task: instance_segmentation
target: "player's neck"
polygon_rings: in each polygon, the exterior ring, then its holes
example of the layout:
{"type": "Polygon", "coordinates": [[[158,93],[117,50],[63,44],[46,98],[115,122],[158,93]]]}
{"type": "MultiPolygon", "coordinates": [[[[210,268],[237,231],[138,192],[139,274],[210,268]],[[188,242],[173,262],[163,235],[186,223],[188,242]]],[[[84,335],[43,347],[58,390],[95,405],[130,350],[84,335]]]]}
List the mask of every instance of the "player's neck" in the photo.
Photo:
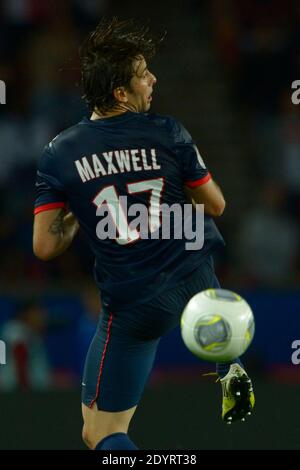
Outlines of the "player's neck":
{"type": "Polygon", "coordinates": [[[136,112],[137,112],[133,107],[129,106],[127,107],[126,105],[126,107],[115,110],[108,111],[108,112],[104,114],[102,113],[98,110],[94,110],[90,118],[90,120],[96,120],[100,119],[113,117],[116,116],[121,115],[129,111],[136,112]]]}
{"type": "Polygon", "coordinates": [[[127,111],[122,111],[106,113],[106,114],[97,113],[94,111],[91,116],[90,119],[91,120],[96,120],[106,118],[108,118],[119,115],[123,114],[127,111]]]}

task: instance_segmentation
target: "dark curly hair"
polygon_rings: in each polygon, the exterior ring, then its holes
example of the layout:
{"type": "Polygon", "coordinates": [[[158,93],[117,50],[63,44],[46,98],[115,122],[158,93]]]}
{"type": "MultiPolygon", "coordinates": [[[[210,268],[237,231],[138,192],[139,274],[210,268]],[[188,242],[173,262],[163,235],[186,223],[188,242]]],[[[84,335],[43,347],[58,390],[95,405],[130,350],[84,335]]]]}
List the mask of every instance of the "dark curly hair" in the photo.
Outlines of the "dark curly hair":
{"type": "Polygon", "coordinates": [[[147,61],[155,54],[157,45],[163,40],[164,36],[158,39],[155,39],[149,35],[149,28],[144,26],[138,26],[134,20],[119,21],[115,16],[112,20],[102,20],[93,32],[89,35],[80,48],[80,53],[82,77],[82,83],[84,91],[84,98],[92,112],[95,108],[104,114],[113,109],[118,108],[118,103],[113,93],[114,88],[122,86],[130,90],[130,82],[135,73],[133,66],[134,61],[139,59],[142,55],[147,61]]]}

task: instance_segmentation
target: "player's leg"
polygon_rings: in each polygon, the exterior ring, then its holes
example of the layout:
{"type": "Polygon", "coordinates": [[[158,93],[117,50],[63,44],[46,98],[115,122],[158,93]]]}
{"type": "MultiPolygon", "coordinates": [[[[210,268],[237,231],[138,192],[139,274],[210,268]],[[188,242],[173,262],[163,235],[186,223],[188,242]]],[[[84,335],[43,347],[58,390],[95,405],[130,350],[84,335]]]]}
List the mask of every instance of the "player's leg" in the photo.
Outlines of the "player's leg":
{"type": "Polygon", "coordinates": [[[159,339],[141,340],[137,335],[133,334],[133,328],[134,316],[127,312],[128,317],[124,318],[125,313],[118,312],[114,314],[106,312],[101,315],[96,333],[89,348],[86,360],[82,386],[82,409],[84,422],[83,431],[83,438],[89,448],[98,450],[105,449],[113,449],[124,450],[137,448],[127,435],[131,419],[139,402],[152,367],[159,339]]]}
{"type": "Polygon", "coordinates": [[[82,434],[83,440],[90,449],[102,450],[109,449],[111,450],[116,449],[120,450],[129,449],[138,449],[128,436],[128,430],[130,422],[136,409],[136,406],[124,411],[118,412],[110,412],[98,410],[96,402],[94,403],[91,408],[82,403],[82,412],[84,423],[82,434]]]}
{"type": "MultiPolygon", "coordinates": [[[[216,363],[216,372],[220,378],[221,379],[225,377],[229,372],[231,365],[236,364],[238,364],[241,368],[245,368],[244,367],[239,357],[237,357],[232,360],[225,363],[216,363]]],[[[221,288],[220,284],[215,274],[214,269],[213,259],[211,258],[209,261],[208,268],[206,269],[211,270],[212,279],[210,283],[210,288],[219,289],[221,288]]]]}
{"type": "MultiPolygon", "coordinates": [[[[228,424],[238,420],[244,421],[246,416],[250,415],[255,404],[255,400],[252,383],[244,368],[240,358],[236,358],[226,363],[216,363],[216,372],[220,380],[222,387],[222,419],[228,424]]],[[[220,288],[219,282],[214,272],[213,258],[211,258],[205,268],[209,273],[211,270],[212,278],[209,287],[216,288],[220,288]]]]}
{"type": "MultiPolygon", "coordinates": [[[[227,363],[217,363],[217,374],[220,379],[223,394],[222,401],[222,417],[225,422],[229,423],[236,420],[243,420],[251,411],[254,405],[254,396],[251,381],[245,371],[242,363],[238,357],[227,363]]],[[[176,316],[174,323],[177,325],[183,310],[188,301],[197,293],[209,288],[221,288],[214,270],[214,265],[212,257],[207,257],[199,267],[183,280],[179,282],[175,288],[165,293],[153,302],[151,307],[153,310],[154,304],[158,305],[161,312],[165,311],[176,316]]],[[[160,318],[165,318],[161,313],[160,318]]]]}

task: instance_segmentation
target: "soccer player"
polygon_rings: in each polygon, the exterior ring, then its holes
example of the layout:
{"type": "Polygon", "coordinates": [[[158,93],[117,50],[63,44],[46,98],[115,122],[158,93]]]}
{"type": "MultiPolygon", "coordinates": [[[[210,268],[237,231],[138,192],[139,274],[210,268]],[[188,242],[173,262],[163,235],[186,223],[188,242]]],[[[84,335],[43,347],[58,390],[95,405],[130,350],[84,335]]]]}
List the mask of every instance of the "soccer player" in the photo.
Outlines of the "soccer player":
{"type": "MultiPolygon", "coordinates": [[[[63,253],[70,245],[80,227],[86,235],[95,257],[95,279],[101,293],[103,307],[96,333],[87,355],[82,385],[83,438],[90,449],[138,449],[127,434],[131,419],[139,402],[151,370],[160,337],[179,324],[181,313],[191,297],[202,290],[219,286],[213,267],[212,252],[224,242],[212,219],[223,214],[225,206],[223,195],[208,171],[192,138],[182,125],[174,118],[148,113],[157,81],[146,62],[154,55],[156,43],[146,29],[138,27],[132,22],[102,21],[81,47],[82,75],[86,101],[91,109],[91,116],[59,134],[45,149],[39,162],[37,174],[33,248],[37,258],[49,260],[63,253]],[[187,250],[185,236],[165,238],[161,236],[161,208],[163,204],[182,206],[189,201],[204,205],[204,246],[196,250],[187,250]],[[145,237],[129,213],[135,204],[141,204],[149,210],[149,230],[154,237],[145,237]],[[103,236],[105,229],[104,221],[113,220],[116,228],[115,237],[103,236]]],[[[223,389],[223,419],[228,422],[243,418],[252,411],[254,400],[251,381],[237,358],[233,363],[216,365],[223,389]]]]}

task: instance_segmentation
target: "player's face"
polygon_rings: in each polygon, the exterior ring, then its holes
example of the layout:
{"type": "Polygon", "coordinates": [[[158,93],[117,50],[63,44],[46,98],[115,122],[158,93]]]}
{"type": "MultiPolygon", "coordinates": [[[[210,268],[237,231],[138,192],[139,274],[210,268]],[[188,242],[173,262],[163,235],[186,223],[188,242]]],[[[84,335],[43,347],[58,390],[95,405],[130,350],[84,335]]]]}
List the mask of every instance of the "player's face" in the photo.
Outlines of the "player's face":
{"type": "Polygon", "coordinates": [[[127,100],[127,104],[132,107],[138,112],[146,112],[150,109],[152,97],[153,88],[157,81],[156,77],[148,70],[147,65],[145,60],[142,56],[141,59],[135,61],[134,66],[135,73],[130,82],[131,89],[126,91],[127,100]]]}

